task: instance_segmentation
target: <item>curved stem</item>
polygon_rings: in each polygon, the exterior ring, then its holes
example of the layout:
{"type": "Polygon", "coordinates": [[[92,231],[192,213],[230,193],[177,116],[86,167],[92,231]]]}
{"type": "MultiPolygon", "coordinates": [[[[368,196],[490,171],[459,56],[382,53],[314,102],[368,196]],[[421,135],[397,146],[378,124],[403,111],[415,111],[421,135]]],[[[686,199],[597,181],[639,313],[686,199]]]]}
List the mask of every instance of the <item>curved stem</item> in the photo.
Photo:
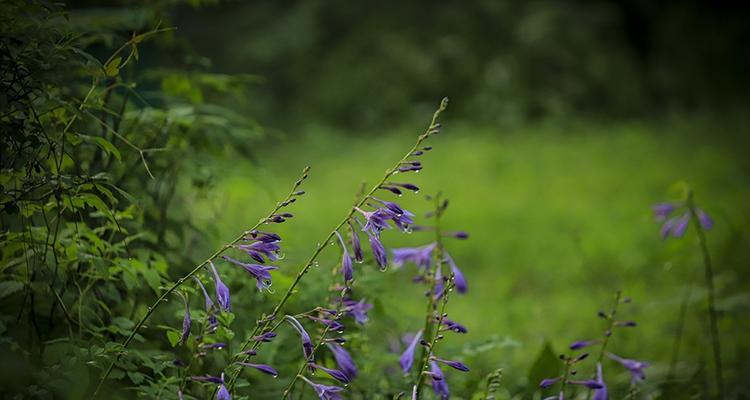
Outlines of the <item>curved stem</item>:
{"type": "Polygon", "coordinates": [[[205,260],[197,265],[187,274],[178,280],[171,286],[148,308],[146,313],[135,325],[128,336],[121,345],[122,349],[117,354],[104,373],[91,397],[92,399],[96,398],[103,384],[107,379],[111,373],[115,365],[122,355],[124,351],[132,341],[139,330],[162,303],[165,302],[166,298],[178,288],[187,280],[200,271],[205,266],[217,258],[224,252],[242,240],[272,217],[278,210],[286,205],[288,200],[294,196],[296,191],[306,177],[310,167],[305,167],[302,173],[301,178],[296,181],[292,189],[283,201],[277,203],[269,214],[260,220],[250,229],[245,231],[230,242],[224,245],[205,260]]]}
{"type": "Polygon", "coordinates": [[[694,225],[700,248],[702,253],[705,272],[705,281],[708,294],[708,309],[710,324],[710,331],[714,361],[717,396],[718,399],[723,399],[724,392],[721,355],[717,313],[715,305],[715,291],[713,279],[713,268],[705,234],[701,225],[693,199],[692,190],[688,195],[687,203],[690,214],[692,224],[694,225]]]}
{"type": "MultiPolygon", "coordinates": [[[[252,337],[264,332],[268,327],[273,319],[277,317],[279,313],[291,296],[302,278],[309,270],[327,244],[334,236],[337,231],[351,220],[357,208],[362,207],[370,197],[373,194],[392,176],[398,172],[402,162],[411,157],[413,152],[419,149],[422,142],[435,132],[438,127],[437,122],[439,115],[447,108],[448,98],[443,98],[438,108],[434,113],[430,124],[425,132],[419,136],[413,147],[392,167],[386,171],[383,178],[376,184],[350,209],[346,215],[325,238],[323,241],[319,242],[312,254],[304,264],[280,301],[273,309],[270,314],[263,317],[259,320],[254,329],[242,345],[240,353],[246,350],[250,345],[252,349],[257,349],[261,342],[253,342],[252,337]]],[[[230,392],[242,368],[236,368],[231,374],[227,387],[230,392]]],[[[238,361],[238,357],[234,357],[230,362],[233,364],[238,361]]],[[[248,357],[242,355],[243,361],[248,357]]]]}

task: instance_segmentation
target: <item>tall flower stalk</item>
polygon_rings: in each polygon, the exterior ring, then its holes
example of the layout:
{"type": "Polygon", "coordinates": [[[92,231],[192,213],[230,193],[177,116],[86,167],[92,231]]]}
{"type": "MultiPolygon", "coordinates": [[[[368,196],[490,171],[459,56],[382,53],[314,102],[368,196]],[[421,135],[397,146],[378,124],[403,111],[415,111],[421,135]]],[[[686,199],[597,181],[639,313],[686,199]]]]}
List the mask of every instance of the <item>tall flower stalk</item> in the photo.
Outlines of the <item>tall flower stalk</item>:
{"type": "Polygon", "coordinates": [[[160,305],[166,302],[167,298],[181,286],[202,270],[206,265],[212,265],[213,261],[219,258],[227,250],[232,248],[240,242],[251,236],[255,235],[255,233],[260,226],[272,222],[277,218],[279,210],[287,206],[295,201],[296,197],[304,193],[298,189],[308,176],[310,167],[305,167],[300,177],[294,184],[292,189],[286,197],[275,205],[266,217],[260,219],[253,227],[248,230],[243,232],[230,242],[221,247],[205,260],[197,265],[189,272],[184,276],[179,279],[165,291],[158,298],[152,305],[147,308],[147,311],[135,325],[130,333],[122,343],[121,348],[116,355],[105,371],[91,397],[96,398],[104,383],[108,378],[117,363],[138,332],[160,305]]]}
{"type": "Polygon", "coordinates": [[[694,227],[703,261],[707,294],[710,337],[715,368],[715,384],[718,399],[723,399],[724,395],[723,374],[721,355],[720,337],[718,327],[718,317],[715,304],[714,274],[712,261],[708,247],[705,231],[710,230],[713,226],[713,221],[707,213],[696,205],[692,189],[685,184],[683,200],[678,202],[669,202],[657,204],[652,207],[657,220],[662,223],[661,234],[665,239],[671,235],[676,238],[683,236],[691,222],[694,227]]]}
{"type": "MultiPolygon", "coordinates": [[[[357,212],[363,213],[362,208],[370,201],[381,202],[373,197],[374,193],[381,189],[393,192],[392,187],[397,186],[388,182],[394,175],[411,171],[416,172],[422,169],[421,162],[411,160],[414,156],[418,156],[431,147],[422,147],[422,143],[431,136],[440,132],[439,116],[447,107],[448,99],[444,98],[435,112],[429,125],[424,133],[418,136],[416,143],[397,163],[386,171],[383,178],[379,181],[357,202],[350,209],[345,216],[316,247],[305,263],[303,263],[295,278],[276,306],[267,314],[263,314],[252,331],[242,345],[240,351],[233,359],[233,364],[246,361],[248,357],[247,352],[256,350],[263,342],[252,339],[260,335],[272,331],[273,321],[279,316],[303,277],[315,263],[321,253],[342,228],[348,226],[354,219],[357,212]]],[[[391,207],[384,203],[384,207],[374,212],[363,212],[367,216],[370,227],[368,233],[376,261],[384,268],[387,261],[384,250],[373,230],[379,231],[382,227],[379,223],[384,223],[387,218],[382,218],[391,207]]],[[[227,383],[227,388],[231,391],[242,369],[234,368],[227,383]]],[[[394,217],[394,222],[398,227],[402,226],[398,219],[394,217]]],[[[366,224],[365,229],[369,228],[366,224]]]]}

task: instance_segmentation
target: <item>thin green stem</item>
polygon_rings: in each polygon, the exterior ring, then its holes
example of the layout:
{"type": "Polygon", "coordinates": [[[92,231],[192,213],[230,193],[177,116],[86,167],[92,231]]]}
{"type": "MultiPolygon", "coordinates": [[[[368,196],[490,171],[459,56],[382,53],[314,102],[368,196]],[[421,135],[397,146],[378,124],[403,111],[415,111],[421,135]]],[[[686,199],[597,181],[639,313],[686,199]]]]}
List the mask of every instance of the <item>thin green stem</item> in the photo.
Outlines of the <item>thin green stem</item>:
{"type": "Polygon", "coordinates": [[[708,294],[708,308],[710,324],[710,331],[712,346],[715,368],[715,375],[717,395],[717,399],[723,399],[724,393],[720,343],[717,313],[715,305],[715,291],[713,277],[713,268],[705,234],[700,221],[693,199],[692,191],[688,192],[687,203],[690,214],[692,224],[695,228],[696,234],[698,238],[700,249],[702,253],[705,272],[705,281],[708,294]]]}
{"type": "MultiPolygon", "coordinates": [[[[621,292],[619,289],[616,293],[614,302],[610,313],[608,316],[608,326],[604,333],[604,337],[601,344],[599,354],[598,353],[596,364],[601,363],[603,357],[606,353],[606,349],[608,345],[612,332],[614,326],[617,309],[620,303],[621,296],[621,292]]],[[[592,394],[592,390],[587,392],[586,400],[590,399],[592,394]]],[[[596,374],[594,374],[594,378],[596,378],[596,374]]]]}
{"type": "Polygon", "coordinates": [[[675,376],[677,364],[679,360],[679,355],[687,311],[688,304],[691,296],[692,287],[688,286],[685,290],[685,293],[681,302],[674,342],[672,356],[669,371],[667,375],[666,382],[671,383],[675,376]]]}
{"type": "MultiPolygon", "coordinates": [[[[392,176],[397,173],[403,161],[411,157],[414,151],[418,150],[422,142],[428,138],[435,130],[438,127],[437,120],[440,115],[447,107],[448,99],[444,98],[441,102],[439,107],[434,113],[430,124],[426,131],[419,136],[414,146],[392,167],[386,171],[383,178],[376,184],[348,211],[346,215],[323,240],[319,242],[312,254],[303,265],[284,295],[279,302],[273,309],[270,314],[264,316],[259,320],[254,329],[246,339],[241,348],[241,352],[245,351],[250,345],[252,349],[257,349],[261,342],[253,341],[253,337],[265,331],[273,319],[277,317],[282,309],[293,293],[302,278],[309,270],[325,247],[333,238],[337,231],[351,220],[357,208],[362,207],[371,196],[392,176]]],[[[242,368],[236,368],[231,374],[230,378],[227,384],[228,391],[231,391],[242,368]]],[[[232,364],[238,361],[237,357],[232,359],[232,364]]],[[[242,355],[243,361],[248,357],[242,355]]]]}
{"type": "Polygon", "coordinates": [[[110,364],[98,384],[91,397],[93,400],[97,396],[103,384],[107,379],[111,373],[115,365],[134,338],[139,330],[162,303],[165,302],[167,297],[204,267],[217,258],[227,250],[242,240],[272,217],[280,209],[286,205],[288,200],[292,198],[309,171],[310,167],[304,167],[301,178],[296,181],[292,189],[283,201],[277,203],[269,214],[260,220],[250,229],[245,231],[230,242],[221,247],[205,260],[197,265],[187,274],[178,280],[163,293],[152,305],[148,307],[146,313],[136,324],[128,336],[121,345],[121,349],[110,364]]]}

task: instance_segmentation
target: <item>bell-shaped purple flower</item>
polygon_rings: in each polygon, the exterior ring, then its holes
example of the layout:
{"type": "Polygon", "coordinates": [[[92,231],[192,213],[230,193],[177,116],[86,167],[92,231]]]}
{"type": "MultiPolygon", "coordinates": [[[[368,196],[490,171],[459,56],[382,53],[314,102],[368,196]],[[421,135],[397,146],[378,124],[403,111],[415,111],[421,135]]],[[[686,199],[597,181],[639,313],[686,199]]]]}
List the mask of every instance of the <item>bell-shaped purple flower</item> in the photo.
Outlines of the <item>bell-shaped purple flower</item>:
{"type": "Polygon", "coordinates": [[[206,311],[210,311],[214,304],[205,287],[202,282],[197,276],[193,276],[194,279],[197,283],[203,293],[205,301],[205,305],[206,311]]]}
{"type": "Polygon", "coordinates": [[[244,269],[256,279],[256,285],[259,291],[270,288],[272,282],[272,278],[269,271],[279,269],[275,266],[266,266],[258,264],[245,263],[228,256],[222,256],[222,258],[236,265],[240,266],[244,269]]]}
{"type": "Polygon", "coordinates": [[[430,361],[430,374],[432,378],[432,386],[436,396],[441,400],[445,400],[449,399],[450,395],[448,386],[444,376],[438,364],[434,361],[430,361]]]}
{"type": "Polygon", "coordinates": [[[669,215],[675,210],[675,205],[671,203],[660,203],[652,205],[652,210],[657,221],[661,222],[662,221],[666,220],[669,215]]]}
{"type": "Polygon", "coordinates": [[[405,374],[409,372],[413,366],[416,347],[420,340],[422,336],[422,330],[419,330],[414,336],[404,352],[402,354],[399,360],[402,370],[405,374]]]}
{"type": "Polygon", "coordinates": [[[216,295],[217,300],[220,306],[223,310],[227,311],[231,310],[231,305],[229,288],[225,285],[221,279],[213,262],[209,261],[213,274],[215,283],[216,295]]]}
{"type": "Polygon", "coordinates": [[[445,326],[447,329],[452,331],[458,333],[464,334],[468,332],[467,328],[466,328],[462,325],[454,321],[450,320],[446,318],[442,318],[441,324],[445,326]]]}
{"type": "Polygon", "coordinates": [[[216,399],[219,400],[231,400],[231,395],[227,389],[224,383],[224,374],[222,374],[221,379],[221,384],[219,390],[218,390],[216,399]]]}
{"type": "Polygon", "coordinates": [[[698,220],[702,228],[706,230],[710,230],[713,227],[714,223],[712,218],[703,210],[698,208],[697,210],[696,208],[696,212],[698,219],[698,220]]]}
{"type": "Polygon", "coordinates": [[[245,251],[249,256],[259,263],[265,263],[266,258],[270,261],[274,261],[278,259],[278,254],[280,251],[280,246],[277,241],[256,241],[249,244],[241,244],[234,246],[245,251]]]}
{"type": "Polygon", "coordinates": [[[552,386],[561,380],[561,377],[556,377],[554,378],[549,378],[543,379],[539,384],[540,389],[544,389],[548,388],[552,386]]]}
{"type": "Polygon", "coordinates": [[[447,262],[450,267],[454,277],[454,283],[456,290],[460,293],[466,293],[468,289],[468,285],[466,280],[463,274],[454,261],[450,255],[446,253],[445,258],[447,262]]]}
{"type": "Polygon", "coordinates": [[[347,376],[350,381],[354,379],[357,375],[358,371],[354,362],[351,356],[347,350],[343,346],[333,343],[327,343],[327,347],[330,349],[333,354],[337,364],[340,370],[347,376]]]}
{"type": "Polygon", "coordinates": [[[362,324],[366,323],[369,319],[367,312],[374,306],[371,304],[366,302],[364,298],[358,301],[350,299],[345,299],[343,302],[344,307],[342,311],[347,315],[352,316],[358,324],[362,324]]]}
{"type": "Polygon", "coordinates": [[[469,370],[468,366],[467,366],[463,363],[458,361],[442,359],[441,358],[433,357],[434,360],[438,362],[446,365],[450,367],[458,370],[464,372],[468,372],[469,370]]]}
{"type": "Polygon", "coordinates": [[[253,341],[260,342],[271,342],[277,335],[277,333],[272,331],[268,331],[260,335],[257,335],[252,338],[253,341]]]}
{"type": "Polygon", "coordinates": [[[276,377],[278,376],[278,372],[272,367],[268,365],[262,364],[257,364],[245,362],[238,362],[237,364],[242,366],[244,367],[248,367],[256,369],[271,376],[276,377]]]}
{"type": "Polygon", "coordinates": [[[589,346],[595,344],[599,343],[599,341],[597,340],[583,340],[581,341],[577,341],[572,343],[569,347],[570,350],[578,350],[589,346]]]}
{"type": "Polygon", "coordinates": [[[343,398],[338,394],[345,389],[335,386],[329,386],[315,383],[303,376],[300,377],[311,386],[319,398],[321,400],[340,400],[343,398]]]}
{"type": "Polygon", "coordinates": [[[601,363],[597,363],[597,371],[596,380],[601,386],[601,388],[595,389],[594,388],[592,400],[608,400],[608,394],[606,384],[603,378],[602,367],[601,363]]]}
{"type": "Polygon", "coordinates": [[[384,247],[377,236],[368,231],[367,233],[374,258],[376,262],[379,266],[381,270],[387,269],[388,260],[386,251],[384,247]]]}
{"type": "Polygon", "coordinates": [[[359,208],[355,208],[365,217],[366,222],[362,230],[371,234],[379,237],[380,233],[383,229],[389,229],[391,228],[388,222],[394,214],[389,210],[384,208],[379,208],[371,212],[365,211],[359,208]]]}
{"type": "Polygon", "coordinates": [[[308,362],[314,361],[313,354],[313,350],[314,348],[311,339],[309,335],[301,324],[293,317],[289,315],[286,315],[285,318],[290,324],[298,333],[301,339],[303,351],[305,358],[308,362]]]}
{"type": "Polygon", "coordinates": [[[349,376],[341,370],[328,368],[314,363],[309,363],[308,366],[314,369],[322,370],[336,380],[342,383],[346,384],[350,383],[351,380],[349,376]]]}
{"type": "Polygon", "coordinates": [[[335,230],[335,233],[339,240],[342,250],[342,260],[341,264],[342,268],[342,273],[344,277],[344,281],[347,282],[351,281],[353,278],[353,270],[352,259],[351,259],[345,242],[339,232],[335,230]]]}
{"type": "Polygon", "coordinates": [[[427,269],[431,265],[432,253],[436,247],[436,243],[431,243],[422,247],[404,248],[400,248],[392,249],[393,259],[393,265],[396,267],[402,267],[407,262],[413,262],[418,268],[427,269]]]}
{"type": "Polygon", "coordinates": [[[351,238],[352,248],[354,256],[354,260],[359,263],[363,262],[364,257],[359,236],[350,222],[349,225],[351,238]]]}
{"type": "Polygon", "coordinates": [[[618,362],[624,367],[628,369],[631,374],[632,382],[636,382],[645,379],[645,374],[644,369],[649,367],[651,365],[647,362],[630,359],[623,358],[611,353],[607,353],[608,357],[618,362]]]}

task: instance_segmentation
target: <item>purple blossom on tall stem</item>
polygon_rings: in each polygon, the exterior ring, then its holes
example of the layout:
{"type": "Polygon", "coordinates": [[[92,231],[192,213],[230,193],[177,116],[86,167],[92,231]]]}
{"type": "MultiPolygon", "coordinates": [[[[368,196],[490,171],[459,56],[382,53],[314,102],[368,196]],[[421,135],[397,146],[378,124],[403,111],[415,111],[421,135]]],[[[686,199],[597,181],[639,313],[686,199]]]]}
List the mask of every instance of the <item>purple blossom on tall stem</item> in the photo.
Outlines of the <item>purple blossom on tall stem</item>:
{"type": "Polygon", "coordinates": [[[353,269],[352,260],[349,254],[346,244],[344,240],[338,231],[334,231],[339,240],[342,250],[342,258],[341,265],[343,277],[345,282],[350,282],[353,278],[353,269]]]}
{"type": "Polygon", "coordinates": [[[305,359],[309,362],[314,361],[313,354],[313,344],[309,335],[302,325],[293,317],[289,315],[285,316],[285,318],[288,323],[297,331],[300,336],[302,344],[303,352],[305,359]]]}
{"type": "Polygon", "coordinates": [[[259,364],[244,362],[240,362],[236,364],[243,366],[244,367],[248,367],[256,369],[259,371],[277,378],[278,372],[272,367],[268,365],[263,364],[259,364]]]}
{"type": "Polygon", "coordinates": [[[341,370],[333,369],[329,368],[313,363],[309,363],[308,366],[325,372],[333,378],[338,381],[342,383],[346,384],[350,383],[351,379],[346,373],[341,370]]]}
{"type": "Polygon", "coordinates": [[[454,278],[453,278],[456,289],[459,293],[466,293],[468,290],[468,285],[466,280],[463,274],[454,261],[446,251],[445,258],[447,262],[450,267],[453,274],[454,278]]]}
{"type": "Polygon", "coordinates": [[[350,232],[352,247],[353,252],[354,256],[354,260],[358,263],[363,263],[364,257],[359,236],[350,221],[348,224],[350,232]]]}
{"type": "Polygon", "coordinates": [[[608,400],[608,393],[607,389],[606,384],[603,378],[602,367],[602,363],[597,363],[596,370],[597,371],[596,376],[596,380],[601,386],[601,388],[595,389],[593,392],[593,400],[608,400]]]}
{"type": "Polygon", "coordinates": [[[346,374],[349,380],[353,380],[357,375],[358,371],[354,362],[351,356],[347,350],[343,346],[333,343],[328,343],[327,346],[333,354],[336,362],[340,370],[346,374]]]}
{"type": "Polygon", "coordinates": [[[202,292],[204,296],[205,301],[205,305],[206,311],[210,311],[214,304],[205,287],[201,281],[197,276],[193,276],[194,280],[196,281],[202,292]]]}
{"type": "Polygon", "coordinates": [[[367,233],[372,251],[373,251],[373,256],[376,262],[381,270],[385,270],[388,265],[388,259],[386,251],[384,247],[377,236],[373,234],[368,230],[367,233]]]}
{"type": "Polygon", "coordinates": [[[407,262],[413,262],[418,268],[427,269],[431,265],[432,253],[436,246],[436,243],[431,243],[423,246],[408,248],[396,248],[391,250],[393,257],[393,265],[396,267],[402,267],[407,262]]]}
{"type": "Polygon", "coordinates": [[[612,353],[607,353],[607,356],[621,364],[624,367],[630,371],[631,375],[631,379],[633,383],[634,383],[640,380],[644,380],[646,376],[645,375],[644,369],[649,367],[650,365],[648,362],[630,359],[623,358],[616,355],[612,353]]]}
{"type": "Polygon", "coordinates": [[[432,386],[436,396],[441,400],[445,400],[449,399],[450,395],[449,389],[446,381],[441,369],[438,364],[434,361],[430,361],[430,375],[432,379],[432,386]]]}
{"type": "Polygon", "coordinates": [[[405,374],[409,372],[413,366],[415,351],[417,345],[422,337],[423,331],[419,330],[413,337],[406,349],[401,355],[399,360],[402,370],[405,374]]]}
{"type": "Polygon", "coordinates": [[[236,265],[240,266],[244,269],[256,279],[256,285],[259,291],[268,290],[272,283],[272,278],[269,271],[279,269],[275,266],[266,266],[258,264],[245,263],[228,256],[222,256],[222,258],[236,265]]]}
{"type": "Polygon", "coordinates": [[[335,386],[329,386],[321,384],[315,383],[308,379],[304,376],[300,376],[300,378],[310,385],[318,396],[320,400],[340,400],[343,398],[338,394],[345,389],[335,386]]]}
{"type": "Polygon", "coordinates": [[[442,318],[441,323],[443,325],[447,328],[446,329],[450,330],[457,333],[464,334],[468,332],[467,328],[460,324],[456,322],[446,318],[442,318]]]}
{"type": "Polygon", "coordinates": [[[217,300],[221,308],[226,311],[231,311],[231,304],[229,288],[223,283],[213,262],[209,261],[212,271],[214,277],[216,293],[217,300]]]}
{"type": "Polygon", "coordinates": [[[446,365],[457,370],[464,372],[468,372],[469,370],[468,366],[461,362],[452,360],[447,360],[435,357],[432,357],[431,359],[438,362],[446,365]]]}
{"type": "Polygon", "coordinates": [[[270,261],[278,260],[279,256],[278,255],[280,248],[278,241],[256,241],[249,244],[241,244],[235,245],[235,247],[244,251],[252,258],[259,263],[265,263],[266,258],[270,261]]]}
{"type": "Polygon", "coordinates": [[[224,383],[224,375],[222,372],[221,378],[221,382],[219,390],[218,390],[216,399],[219,400],[231,400],[231,395],[226,387],[224,383]]]}

